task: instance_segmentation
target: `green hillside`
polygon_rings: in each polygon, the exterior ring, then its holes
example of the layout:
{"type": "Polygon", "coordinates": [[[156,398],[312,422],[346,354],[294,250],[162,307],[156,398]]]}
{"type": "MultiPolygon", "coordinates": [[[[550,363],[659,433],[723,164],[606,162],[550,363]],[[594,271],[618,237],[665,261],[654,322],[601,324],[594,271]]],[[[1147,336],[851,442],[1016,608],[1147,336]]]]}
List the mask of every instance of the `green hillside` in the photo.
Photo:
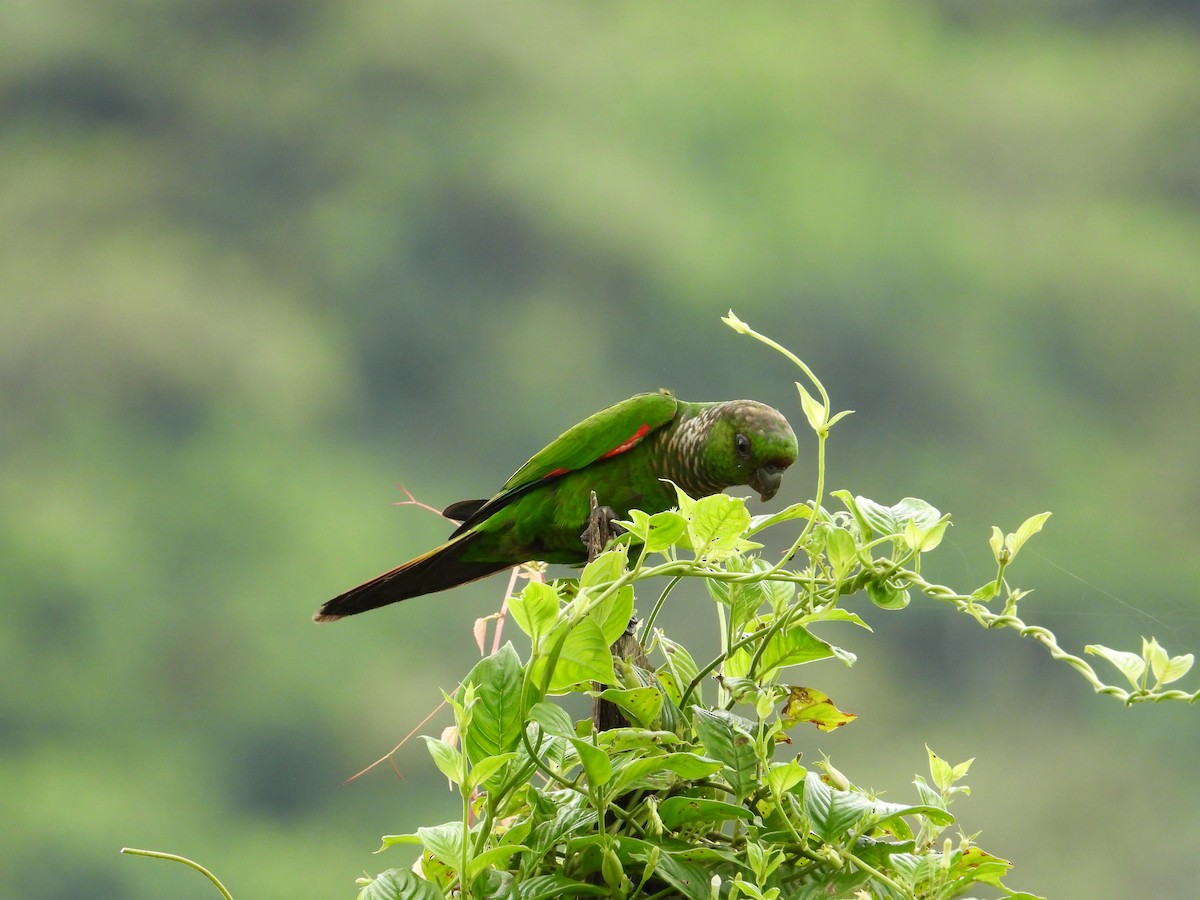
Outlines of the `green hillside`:
{"type": "MultiPolygon", "coordinates": [[[[6,821],[0,895],[38,900],[215,896],[194,872],[117,855],[123,845],[173,850],[205,862],[239,897],[353,897],[356,875],[410,862],[401,848],[374,858],[379,836],[442,820],[455,802],[416,743],[356,782],[342,782],[392,748],[473,663],[472,621],[499,606],[503,578],[327,627],[309,622],[318,603],[441,540],[445,524],[415,508],[394,508],[403,486],[433,506],[490,493],[529,455],[582,416],[638,391],[669,387],[688,400],[751,396],[802,420],[787,364],[720,325],[727,308],[805,356],[849,417],[830,441],[829,484],[889,502],[918,495],[955,515],[935,576],[970,587],[991,575],[988,529],[1054,510],[1015,579],[1038,592],[1023,608],[1077,652],[1089,641],[1134,648],[1153,633],[1177,654],[1198,649],[1195,534],[1200,491],[1200,18],[1188,2],[880,2],[651,5],[292,0],[59,0],[10,4],[0,15],[0,371],[0,812],[6,821]]],[[[1008,883],[1056,898],[1183,897],[1200,884],[1194,753],[1200,718],[1190,707],[1120,709],[1034,646],[926,606],[888,614],[861,603],[875,633],[855,668],[822,670],[822,687],[861,718],[851,727],[797,741],[880,789],[902,789],[925,764],[925,742],[950,759],[978,758],[959,816],[1017,868],[1008,883]]],[[[707,597],[692,594],[664,612],[674,632],[709,614],[707,597]]],[[[812,495],[803,453],[771,508],[812,495]]]]}

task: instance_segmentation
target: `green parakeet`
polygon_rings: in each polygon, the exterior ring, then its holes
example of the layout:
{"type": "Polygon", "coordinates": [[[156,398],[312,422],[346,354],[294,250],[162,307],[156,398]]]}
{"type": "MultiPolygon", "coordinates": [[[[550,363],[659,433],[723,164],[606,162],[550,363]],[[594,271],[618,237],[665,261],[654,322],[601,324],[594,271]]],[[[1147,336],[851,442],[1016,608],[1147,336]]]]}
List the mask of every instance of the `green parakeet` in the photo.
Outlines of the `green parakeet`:
{"type": "Polygon", "coordinates": [[[797,438],[785,418],[776,409],[752,400],[687,403],[664,391],[640,394],[602,410],[569,429],[520,468],[491,499],[455,502],[443,514],[461,523],[444,544],[326,602],[314,616],[314,621],[325,622],[469,582],[527,561],[579,564],[587,558],[581,535],[590,513],[590,494],[594,490],[600,503],[624,518],[633,507],[654,514],[677,504],[672,482],[696,499],[736,485],[749,485],[766,501],[778,491],[783,471],[797,460],[797,438]]]}

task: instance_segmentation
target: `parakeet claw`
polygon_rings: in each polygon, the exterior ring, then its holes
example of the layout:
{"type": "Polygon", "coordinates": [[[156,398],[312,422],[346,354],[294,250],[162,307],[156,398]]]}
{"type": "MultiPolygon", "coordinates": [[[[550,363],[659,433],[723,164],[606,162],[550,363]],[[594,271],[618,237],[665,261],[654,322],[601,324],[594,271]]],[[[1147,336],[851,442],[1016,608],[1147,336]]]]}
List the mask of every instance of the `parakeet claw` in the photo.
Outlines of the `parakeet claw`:
{"type": "Polygon", "coordinates": [[[591,496],[591,510],[586,522],[586,527],[580,537],[586,549],[589,560],[594,559],[621,529],[615,523],[619,517],[615,510],[610,507],[598,505],[596,493],[592,491],[591,496]]]}

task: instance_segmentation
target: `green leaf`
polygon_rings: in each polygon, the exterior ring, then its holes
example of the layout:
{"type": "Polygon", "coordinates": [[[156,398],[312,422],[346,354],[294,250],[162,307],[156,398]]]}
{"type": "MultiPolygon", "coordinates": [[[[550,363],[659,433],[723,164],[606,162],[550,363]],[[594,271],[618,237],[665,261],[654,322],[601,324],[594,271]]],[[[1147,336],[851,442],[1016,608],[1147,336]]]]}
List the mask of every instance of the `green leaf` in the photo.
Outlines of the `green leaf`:
{"type": "Polygon", "coordinates": [[[777,796],[782,795],[801,782],[806,777],[806,770],[796,758],[785,763],[773,763],[767,773],[767,782],[773,794],[777,796]]]}
{"type": "Polygon", "coordinates": [[[429,827],[419,827],[416,832],[425,850],[451,867],[456,867],[461,863],[463,848],[463,822],[450,822],[441,825],[429,827]]]}
{"type": "Polygon", "coordinates": [[[634,611],[634,590],[632,585],[627,585],[612,593],[589,614],[589,618],[599,625],[607,645],[612,646],[625,632],[629,626],[634,611]]]}
{"type": "Polygon", "coordinates": [[[482,872],[492,866],[504,864],[512,856],[520,852],[531,853],[531,848],[518,844],[506,844],[492,848],[470,859],[467,874],[468,882],[474,879],[482,872]]]}
{"type": "Polygon", "coordinates": [[[1194,662],[1194,657],[1191,653],[1174,657],[1170,657],[1167,651],[1153,637],[1148,640],[1143,637],[1143,658],[1150,664],[1151,670],[1155,678],[1155,688],[1174,682],[1185,675],[1191,668],[1194,662]]]}
{"type": "Polygon", "coordinates": [[[611,754],[627,754],[634,750],[640,753],[660,752],[664,746],[676,745],[682,743],[682,739],[672,732],[663,730],[654,730],[638,727],[617,727],[596,734],[596,742],[611,754]]]}
{"type": "Polygon", "coordinates": [[[931,775],[934,783],[943,793],[949,789],[955,781],[954,768],[939,756],[926,745],[931,775]]]}
{"type": "Polygon", "coordinates": [[[803,808],[811,823],[814,831],[822,840],[832,843],[843,839],[852,826],[872,810],[872,804],[865,796],[857,792],[836,790],[830,787],[814,772],[809,771],[804,780],[803,808]]]}
{"type": "Polygon", "coordinates": [[[730,617],[733,628],[740,629],[764,603],[767,597],[767,592],[762,582],[729,582],[706,578],[705,584],[711,597],[718,602],[730,607],[730,617]]]}
{"type": "Polygon", "coordinates": [[[623,546],[619,546],[602,553],[586,566],[580,576],[579,583],[580,588],[585,588],[608,585],[615,581],[624,573],[627,560],[627,549],[623,546]]]}
{"type": "Polygon", "coordinates": [[[623,837],[620,842],[623,850],[627,848],[631,858],[648,863],[653,861],[656,874],[669,884],[687,900],[711,900],[711,877],[706,867],[682,858],[682,854],[663,852],[660,847],[641,840],[623,837]]]}
{"type": "Polygon", "coordinates": [[[533,641],[535,648],[538,643],[538,639],[553,627],[559,610],[559,596],[553,588],[543,582],[529,582],[521,593],[510,598],[508,608],[518,625],[533,641]]]}
{"type": "MultiPolygon", "coordinates": [[[[519,657],[511,643],[506,643],[500,650],[478,662],[464,680],[464,685],[473,685],[476,697],[469,725],[462,733],[463,746],[469,760],[475,765],[486,758],[508,752],[516,747],[525,724],[526,712],[522,698],[523,671],[519,657]]],[[[465,689],[460,689],[458,698],[462,703],[465,689]]]]}
{"type": "MultiPolygon", "coordinates": [[[[785,580],[778,580],[773,578],[759,583],[765,591],[770,608],[775,611],[780,611],[790,603],[797,594],[797,586],[785,580]]],[[[754,570],[769,567],[762,559],[755,559],[753,565],[754,570]]]]}
{"type": "Polygon", "coordinates": [[[724,766],[720,761],[685,752],[678,752],[651,756],[620,763],[614,770],[613,792],[619,794],[638,787],[664,788],[678,780],[693,781],[705,778],[721,770],[724,766]]]}
{"type": "Polygon", "coordinates": [[[944,800],[938,791],[928,785],[928,784],[922,776],[916,775],[913,782],[924,805],[932,806],[941,809],[945,808],[944,800]]]}
{"type": "Polygon", "coordinates": [[[1051,516],[1051,512],[1044,512],[1030,517],[1023,522],[1014,534],[1006,538],[1006,545],[1008,545],[1013,558],[1028,539],[1040,531],[1047,520],[1051,516]]]}
{"type": "Polygon", "coordinates": [[[441,772],[455,785],[462,785],[465,780],[465,763],[463,754],[447,743],[437,738],[425,735],[421,735],[433,760],[441,772]]]}
{"type": "Polygon", "coordinates": [[[1005,549],[1005,537],[1003,531],[993,524],[989,540],[989,544],[995,559],[998,564],[1006,565],[1010,560],[1009,556],[1005,549]]]}
{"type": "Polygon", "coordinates": [[[909,549],[917,553],[931,552],[941,543],[945,532],[950,523],[949,517],[945,516],[932,525],[926,527],[920,526],[915,518],[908,520],[904,530],[904,540],[909,549]]]}
{"type": "Polygon", "coordinates": [[[1172,657],[1161,675],[1157,675],[1159,685],[1165,685],[1174,682],[1188,673],[1194,664],[1194,654],[1188,654],[1172,657]]]}
{"type": "Polygon", "coordinates": [[[883,609],[896,610],[905,608],[910,603],[910,596],[908,590],[884,580],[875,579],[866,583],[866,591],[869,598],[878,606],[883,609]]]}
{"type": "Polygon", "coordinates": [[[1009,552],[1004,545],[1004,532],[995,526],[991,526],[991,538],[988,539],[988,544],[991,548],[992,557],[995,557],[997,565],[1007,565],[1010,561],[1009,552]]]}
{"type": "Polygon", "coordinates": [[[898,853],[912,853],[915,847],[915,842],[911,837],[904,839],[900,844],[876,839],[869,837],[861,836],[854,842],[854,853],[857,858],[862,860],[877,868],[884,868],[889,867],[889,858],[898,853]]]}
{"type": "Polygon", "coordinates": [[[1141,686],[1141,680],[1146,670],[1146,661],[1141,657],[1131,652],[1115,650],[1098,644],[1085,646],[1085,653],[1099,656],[1118,668],[1127,679],[1134,690],[1139,690],[1141,686]]]}
{"type": "Polygon", "coordinates": [[[470,896],[479,898],[488,897],[493,898],[503,896],[510,893],[513,874],[493,866],[489,866],[480,872],[473,878],[468,880],[470,887],[470,896]]]}
{"type": "Polygon", "coordinates": [[[857,546],[851,534],[842,528],[828,526],[825,531],[825,552],[836,580],[842,580],[858,563],[857,546]]]}
{"type": "Polygon", "coordinates": [[[525,846],[525,841],[532,830],[534,823],[532,816],[527,816],[516,821],[507,827],[493,832],[497,837],[499,844],[525,846]]]}
{"type": "Polygon", "coordinates": [[[745,505],[744,499],[723,494],[714,494],[696,501],[688,525],[688,533],[693,550],[698,557],[714,560],[726,558],[739,550],[739,543],[750,523],[750,515],[745,505]]]}
{"type": "Polygon", "coordinates": [[[749,674],[749,669],[753,658],[752,653],[748,648],[742,647],[727,656],[722,667],[723,677],[726,682],[734,682],[746,679],[749,674]]]}
{"type": "Polygon", "coordinates": [[[983,603],[989,601],[998,595],[1000,589],[994,579],[971,593],[973,599],[983,603]]]}
{"type": "Polygon", "coordinates": [[[1147,662],[1156,678],[1161,682],[1161,677],[1159,673],[1165,671],[1169,661],[1168,652],[1153,638],[1147,639],[1142,637],[1142,658],[1147,662]]]}
{"type": "Polygon", "coordinates": [[[562,737],[570,738],[575,737],[574,727],[568,714],[560,707],[554,704],[546,702],[540,702],[533,705],[529,711],[529,718],[540,725],[547,734],[562,737]]]}
{"type": "Polygon", "coordinates": [[[508,752],[480,760],[477,764],[473,765],[468,775],[465,794],[484,784],[510,761],[517,756],[516,752],[508,752]]]}
{"type": "Polygon", "coordinates": [[[765,529],[783,522],[798,519],[806,519],[812,517],[812,508],[807,504],[802,502],[793,504],[782,510],[773,514],[752,517],[749,527],[745,532],[745,536],[749,537],[765,529]]]}
{"type": "Polygon", "coordinates": [[[745,870],[745,859],[743,854],[737,851],[712,846],[694,845],[668,838],[663,843],[670,846],[672,858],[680,861],[698,863],[703,865],[722,864],[730,866],[736,871],[745,870]]]}
{"type": "MultiPolygon", "coordinates": [[[[548,692],[559,693],[567,691],[578,684],[596,681],[606,685],[616,682],[609,643],[599,625],[589,617],[578,623],[567,632],[550,681],[548,692]]],[[[535,683],[540,683],[549,660],[548,656],[538,656],[534,661],[535,683]]],[[[557,628],[546,640],[547,647],[558,638],[557,628]]],[[[566,627],[565,621],[557,627],[566,627]]]]}
{"type": "Polygon", "coordinates": [[[832,428],[837,422],[849,415],[853,414],[856,410],[850,410],[846,409],[839,412],[830,417],[827,423],[826,428],[827,430],[832,428]]]}
{"type": "Polygon", "coordinates": [[[472,710],[476,697],[476,685],[467,680],[463,682],[454,695],[446,694],[443,690],[443,698],[453,711],[456,726],[460,734],[468,727],[472,714],[472,710]]]}
{"type": "Polygon", "coordinates": [[[857,718],[856,714],[845,712],[837,708],[826,694],[816,689],[793,686],[788,687],[788,696],[779,714],[786,729],[803,722],[810,722],[820,730],[828,732],[850,723],[857,718]]]}
{"type": "Polygon", "coordinates": [[[784,630],[775,632],[769,639],[761,657],[760,670],[763,674],[771,673],[781,668],[827,658],[835,655],[831,645],[811,634],[803,624],[796,624],[784,630]]]}
{"type": "Polygon", "coordinates": [[[693,719],[697,734],[708,755],[724,764],[724,774],[738,801],[742,800],[754,790],[758,759],[754,740],[749,730],[741,725],[737,717],[727,713],[710,711],[694,705],[693,719]]]}
{"type": "Polygon", "coordinates": [[[873,631],[867,623],[858,615],[839,607],[833,607],[820,610],[803,616],[799,621],[806,625],[819,622],[849,622],[869,631],[873,631]]]}
{"type": "Polygon", "coordinates": [[[678,511],[685,520],[689,520],[693,514],[696,501],[686,494],[679,486],[668,480],[668,483],[675,487],[678,511]]]}
{"type": "Polygon", "coordinates": [[[800,398],[802,409],[811,429],[818,434],[823,434],[827,429],[827,409],[813,397],[801,383],[795,382],[800,398]]]}
{"type": "Polygon", "coordinates": [[[375,876],[358,894],[358,900],[444,900],[444,894],[432,883],[423,879],[408,869],[391,869],[375,876]]]}
{"type": "Polygon", "coordinates": [[[570,738],[571,742],[578,753],[589,783],[592,787],[600,787],[608,783],[612,777],[612,766],[608,755],[589,741],[581,738],[570,738]]]}
{"type": "Polygon", "coordinates": [[[720,761],[703,757],[695,753],[681,752],[668,753],[660,759],[661,766],[677,775],[684,780],[693,781],[707,777],[719,770],[720,761]]]}
{"type": "Polygon", "coordinates": [[[650,528],[650,515],[643,511],[638,509],[630,509],[628,520],[617,520],[616,524],[623,529],[627,538],[635,543],[644,543],[648,540],[650,528]]]}
{"type": "Polygon", "coordinates": [[[698,666],[686,648],[674,641],[667,638],[660,631],[656,637],[657,643],[662,648],[665,658],[665,664],[656,671],[668,696],[677,706],[682,702],[682,693],[697,676],[699,671],[698,666]]]}
{"type": "Polygon", "coordinates": [[[944,518],[938,510],[926,501],[918,498],[906,497],[890,508],[891,515],[898,525],[912,521],[920,531],[925,532],[943,522],[944,518]]]}
{"type": "MultiPolygon", "coordinates": [[[[538,735],[531,736],[531,742],[537,749],[536,755],[540,757],[546,765],[557,772],[566,772],[575,761],[572,755],[574,752],[568,739],[564,737],[554,736],[541,731],[538,735]]],[[[537,768],[527,761],[534,755],[529,753],[527,748],[522,747],[518,752],[524,754],[523,762],[527,767],[537,768]]],[[[525,771],[532,775],[532,769],[526,767],[525,771]]]]}
{"type": "Polygon", "coordinates": [[[862,496],[856,498],[856,507],[862,517],[868,524],[871,530],[883,536],[895,535],[899,532],[900,527],[892,508],[888,507],[862,496]]]}
{"type": "Polygon", "coordinates": [[[918,548],[919,552],[929,552],[935,549],[939,546],[947,529],[951,524],[948,513],[942,520],[925,530],[923,539],[920,547],[918,548]]]}
{"type": "Polygon", "coordinates": [[[872,875],[868,871],[851,868],[842,870],[836,874],[827,874],[795,892],[788,900],[828,900],[828,898],[855,898],[863,896],[874,897],[902,897],[906,895],[893,893],[885,894],[862,890],[872,881],[872,875]]]}
{"type": "MultiPolygon", "coordinates": [[[[648,517],[639,536],[639,541],[645,545],[646,553],[661,553],[674,546],[684,534],[687,528],[687,523],[683,516],[673,510],[667,510],[648,517]]],[[[632,511],[631,516],[637,511],[632,511]]]]}
{"type": "MultiPolygon", "coordinates": [[[[577,806],[569,802],[555,806],[553,817],[540,823],[535,827],[532,837],[525,842],[531,846],[536,857],[540,857],[564,840],[588,833],[595,833],[598,817],[595,809],[577,806]]],[[[587,800],[581,794],[574,794],[581,801],[587,800]]]]}
{"type": "Polygon", "coordinates": [[[663,800],[659,808],[659,814],[666,828],[674,829],[684,824],[698,821],[719,822],[736,819],[753,820],[756,814],[747,807],[709,799],[676,795],[663,800]]]}
{"type": "Polygon", "coordinates": [[[601,692],[598,696],[615,704],[634,723],[645,728],[653,727],[658,718],[663,702],[663,694],[656,688],[648,686],[632,689],[609,688],[601,692]]]}
{"type": "Polygon", "coordinates": [[[847,505],[858,521],[865,540],[870,539],[872,533],[903,538],[910,548],[916,550],[933,550],[940,542],[948,521],[937,509],[927,502],[918,498],[904,498],[893,506],[885,506],[862,496],[855,497],[853,503],[848,501],[843,492],[834,492],[847,505]]]}
{"type": "Polygon", "coordinates": [[[391,846],[397,845],[414,844],[420,845],[422,842],[420,836],[415,833],[404,833],[406,834],[385,835],[382,839],[382,845],[380,850],[386,849],[391,846]]]}
{"type": "Polygon", "coordinates": [[[520,880],[515,886],[517,900],[556,900],[561,897],[598,896],[607,896],[610,892],[606,886],[587,884],[557,873],[552,874],[538,875],[520,880]]]}
{"type": "Polygon", "coordinates": [[[843,489],[831,491],[831,495],[840,501],[852,515],[858,527],[862,541],[866,542],[871,540],[873,536],[873,531],[870,523],[860,508],[856,499],[850,492],[843,489]]]}

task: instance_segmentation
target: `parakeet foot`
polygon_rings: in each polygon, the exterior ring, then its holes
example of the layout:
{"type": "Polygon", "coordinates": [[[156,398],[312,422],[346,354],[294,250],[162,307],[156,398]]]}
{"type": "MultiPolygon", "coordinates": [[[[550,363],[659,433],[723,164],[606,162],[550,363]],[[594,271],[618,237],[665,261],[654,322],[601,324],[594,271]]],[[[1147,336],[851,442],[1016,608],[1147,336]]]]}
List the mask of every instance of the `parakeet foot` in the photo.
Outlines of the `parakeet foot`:
{"type": "Polygon", "coordinates": [[[591,510],[586,521],[586,526],[580,537],[586,549],[588,561],[593,560],[601,553],[606,545],[622,530],[616,523],[619,517],[615,510],[610,507],[598,505],[597,494],[593,491],[591,495],[591,510]]]}

